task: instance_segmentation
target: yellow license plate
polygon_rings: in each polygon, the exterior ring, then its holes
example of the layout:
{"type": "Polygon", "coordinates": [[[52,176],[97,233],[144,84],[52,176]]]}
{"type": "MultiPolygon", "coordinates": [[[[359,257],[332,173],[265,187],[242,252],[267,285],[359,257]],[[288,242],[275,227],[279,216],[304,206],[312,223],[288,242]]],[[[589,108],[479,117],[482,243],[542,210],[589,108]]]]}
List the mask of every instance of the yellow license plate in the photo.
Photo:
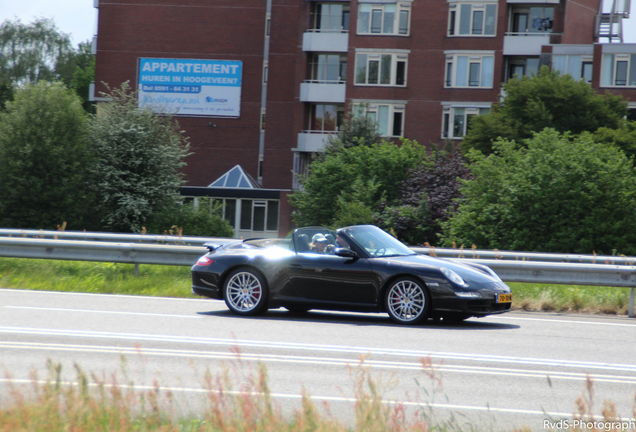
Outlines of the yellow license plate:
{"type": "Polygon", "coordinates": [[[508,303],[512,302],[512,294],[498,294],[496,298],[497,299],[496,302],[499,303],[508,303]]]}

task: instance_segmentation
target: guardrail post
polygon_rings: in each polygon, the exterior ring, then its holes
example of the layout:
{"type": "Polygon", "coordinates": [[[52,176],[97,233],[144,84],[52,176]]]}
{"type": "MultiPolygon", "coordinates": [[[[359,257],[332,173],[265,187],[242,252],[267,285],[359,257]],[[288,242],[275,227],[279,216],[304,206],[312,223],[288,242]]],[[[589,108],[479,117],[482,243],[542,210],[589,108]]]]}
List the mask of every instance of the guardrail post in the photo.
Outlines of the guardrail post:
{"type": "Polygon", "coordinates": [[[629,315],[627,315],[631,318],[634,318],[635,316],[634,312],[635,294],[636,288],[632,287],[630,291],[629,310],[629,315]]]}
{"type": "Polygon", "coordinates": [[[139,276],[140,272],[140,267],[139,263],[136,263],[134,267],[134,276],[139,276]]]}

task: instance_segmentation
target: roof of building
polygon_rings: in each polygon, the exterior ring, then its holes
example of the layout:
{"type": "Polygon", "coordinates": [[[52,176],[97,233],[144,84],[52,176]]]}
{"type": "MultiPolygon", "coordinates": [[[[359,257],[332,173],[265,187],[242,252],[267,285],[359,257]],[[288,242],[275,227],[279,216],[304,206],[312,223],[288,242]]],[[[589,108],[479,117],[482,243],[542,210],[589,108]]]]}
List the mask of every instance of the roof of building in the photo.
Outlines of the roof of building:
{"type": "Polygon", "coordinates": [[[208,187],[221,188],[246,188],[251,189],[258,188],[262,188],[255,179],[244,171],[240,165],[236,165],[208,186],[208,187]]]}

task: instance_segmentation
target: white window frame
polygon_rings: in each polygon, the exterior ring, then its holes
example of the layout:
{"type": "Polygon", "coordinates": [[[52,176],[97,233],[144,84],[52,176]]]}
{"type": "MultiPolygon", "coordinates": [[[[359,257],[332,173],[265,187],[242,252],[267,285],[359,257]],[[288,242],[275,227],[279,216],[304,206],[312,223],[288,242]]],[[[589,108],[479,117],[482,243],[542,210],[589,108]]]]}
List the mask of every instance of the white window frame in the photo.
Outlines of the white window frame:
{"type": "Polygon", "coordinates": [[[412,15],[412,1],[397,1],[399,2],[379,3],[370,3],[358,2],[357,35],[369,35],[410,36],[410,31],[412,15]],[[380,17],[380,26],[379,31],[375,31],[373,24],[374,15],[380,17]],[[394,16],[392,22],[386,19],[389,12],[393,9],[394,16]],[[406,15],[406,29],[401,25],[402,17],[406,15]],[[363,18],[363,14],[368,14],[367,19],[363,18]],[[392,24],[391,28],[388,27],[392,24]]]}
{"type": "Polygon", "coordinates": [[[621,53],[616,53],[614,54],[603,54],[602,60],[601,79],[601,87],[606,87],[625,88],[636,87],[636,53],[623,54],[621,53]],[[619,68],[619,63],[626,63],[626,72],[624,84],[622,84],[623,80],[618,76],[619,68]]]}
{"type": "Polygon", "coordinates": [[[406,101],[354,101],[352,111],[354,116],[366,116],[374,121],[377,126],[377,130],[382,137],[398,138],[404,136],[405,113],[406,107],[406,101]],[[397,116],[401,119],[399,124],[400,134],[393,134],[395,127],[395,120],[397,116]],[[385,121],[378,117],[386,115],[385,121]]]}
{"type": "Polygon", "coordinates": [[[354,86],[373,86],[396,87],[407,87],[408,58],[410,51],[406,50],[401,52],[388,52],[381,50],[370,50],[358,49],[356,52],[354,75],[354,86]],[[391,56],[390,61],[390,67],[388,83],[381,83],[382,79],[382,69],[386,56],[391,56]],[[371,69],[370,64],[377,61],[377,83],[369,82],[369,77],[371,69]],[[364,82],[358,82],[358,73],[362,63],[365,65],[365,77],[364,82]],[[404,63],[404,67],[402,79],[402,83],[398,83],[398,63],[404,63]]]}
{"type": "Polygon", "coordinates": [[[450,3],[449,8],[448,29],[447,33],[449,37],[496,37],[497,31],[498,4],[493,2],[464,2],[460,3],[450,3]],[[483,13],[481,20],[479,20],[481,25],[481,31],[475,24],[476,16],[479,12],[483,13]],[[468,28],[466,32],[462,28],[462,24],[464,20],[468,20],[468,28]],[[488,25],[487,21],[489,17],[493,20],[492,26],[488,25]],[[486,33],[487,26],[492,28],[492,32],[486,33]],[[494,10],[494,15],[489,15],[488,12],[494,10]]]}
{"type": "Polygon", "coordinates": [[[442,116],[441,135],[441,139],[450,139],[461,140],[466,135],[469,121],[468,120],[469,116],[478,115],[483,115],[490,112],[491,106],[490,104],[443,104],[442,116]],[[462,116],[461,123],[461,130],[457,134],[456,119],[460,114],[462,116]]]}
{"type": "Polygon", "coordinates": [[[494,51],[475,51],[455,52],[445,51],[446,60],[445,65],[444,88],[458,88],[481,89],[493,88],[494,76],[494,65],[495,55],[494,51]],[[478,68],[477,77],[475,77],[472,73],[478,68]],[[471,74],[473,79],[478,78],[477,85],[474,84],[475,80],[471,80],[471,74]],[[461,70],[461,75],[457,73],[461,70]]]}

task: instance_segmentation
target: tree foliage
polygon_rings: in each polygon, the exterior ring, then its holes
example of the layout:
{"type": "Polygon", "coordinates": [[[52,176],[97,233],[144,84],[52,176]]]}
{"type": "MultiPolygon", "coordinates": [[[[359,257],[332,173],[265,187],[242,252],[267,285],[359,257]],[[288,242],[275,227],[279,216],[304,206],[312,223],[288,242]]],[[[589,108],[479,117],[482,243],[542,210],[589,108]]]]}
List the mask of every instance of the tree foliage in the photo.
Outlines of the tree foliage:
{"type": "Polygon", "coordinates": [[[381,204],[382,211],[376,218],[376,223],[386,229],[392,229],[399,239],[410,245],[427,244],[436,245],[442,232],[442,223],[448,220],[451,214],[458,206],[457,200],[461,197],[460,186],[460,180],[465,180],[473,178],[462,154],[458,151],[437,151],[431,156],[432,164],[422,164],[412,169],[401,185],[399,202],[395,206],[390,206],[385,203],[381,204]]]}
{"type": "Polygon", "coordinates": [[[393,203],[399,196],[400,184],[406,177],[410,169],[422,164],[426,157],[426,148],[414,142],[404,140],[400,146],[385,142],[370,146],[362,145],[326,152],[323,159],[316,160],[311,164],[308,176],[301,180],[303,190],[294,192],[289,199],[295,209],[293,215],[294,222],[299,226],[310,225],[322,225],[329,226],[371,222],[372,214],[377,211],[379,201],[393,203]]]}
{"type": "Polygon", "coordinates": [[[189,203],[179,203],[175,202],[158,213],[152,215],[149,219],[146,227],[148,233],[165,234],[173,234],[195,236],[234,237],[234,231],[230,224],[222,218],[222,206],[213,204],[209,199],[201,198],[198,207],[195,207],[193,202],[189,203]]]}
{"type": "Polygon", "coordinates": [[[58,65],[63,58],[72,51],[72,47],[69,35],[59,32],[52,20],[41,18],[28,25],[23,24],[20,20],[12,21],[4,21],[0,26],[0,71],[13,82],[19,85],[31,82],[44,81],[54,81],[60,78],[59,70],[63,66],[63,62],[58,65]]]}
{"type": "Polygon", "coordinates": [[[93,203],[89,189],[90,169],[93,160],[88,139],[88,120],[78,97],[59,83],[40,82],[35,84],[29,84],[16,91],[14,101],[7,103],[6,112],[0,112],[0,226],[7,227],[54,229],[58,223],[68,222],[69,228],[82,229],[88,226],[93,203]]]}
{"type": "Polygon", "coordinates": [[[371,146],[374,144],[379,144],[382,140],[381,136],[377,130],[377,124],[365,115],[360,115],[356,116],[350,111],[343,120],[337,135],[330,135],[325,149],[325,153],[332,151],[336,151],[341,148],[348,148],[361,145],[371,146]]]}
{"type": "Polygon", "coordinates": [[[84,106],[87,111],[91,112],[93,108],[88,102],[88,86],[94,79],[94,57],[91,53],[91,45],[88,41],[80,43],[77,50],[72,47],[69,35],[59,31],[52,20],[40,18],[29,24],[24,24],[19,20],[12,21],[7,20],[0,24],[0,110],[8,100],[12,100],[14,89],[28,83],[43,81],[61,81],[69,87],[74,89],[84,100],[84,106]]]}
{"type": "Polygon", "coordinates": [[[622,97],[608,94],[600,95],[582,80],[574,81],[570,75],[562,75],[557,71],[551,71],[544,65],[536,76],[510,79],[503,87],[504,100],[501,104],[495,104],[489,114],[474,117],[462,144],[465,150],[475,149],[489,155],[493,150],[492,143],[499,137],[522,144],[524,140],[532,137],[533,133],[548,128],[552,128],[559,132],[569,132],[573,134],[579,134],[586,131],[593,132],[602,127],[614,129],[620,125],[622,119],[627,113],[627,104],[622,97]]]}
{"type": "Polygon", "coordinates": [[[631,161],[620,151],[613,147],[594,142],[590,133],[576,137],[547,128],[525,142],[526,148],[518,149],[514,141],[500,139],[494,143],[494,153],[487,157],[478,152],[471,151],[473,179],[465,181],[462,190],[465,196],[456,213],[445,226],[444,239],[446,245],[475,245],[480,248],[551,252],[610,254],[617,250],[628,255],[636,252],[636,176],[631,161]]]}
{"type": "Polygon", "coordinates": [[[185,165],[184,158],[188,153],[189,143],[171,117],[157,115],[149,109],[141,109],[137,107],[137,100],[126,82],[120,89],[111,90],[108,96],[112,101],[104,105],[91,127],[91,136],[97,161],[95,169],[96,179],[95,188],[100,197],[98,207],[105,228],[113,231],[140,232],[150,216],[172,206],[177,199],[178,189],[183,183],[180,168],[185,165]]]}
{"type": "Polygon", "coordinates": [[[629,158],[636,158],[636,121],[630,120],[622,120],[617,128],[601,127],[594,132],[594,138],[596,142],[611,144],[622,150],[629,158]]]}

